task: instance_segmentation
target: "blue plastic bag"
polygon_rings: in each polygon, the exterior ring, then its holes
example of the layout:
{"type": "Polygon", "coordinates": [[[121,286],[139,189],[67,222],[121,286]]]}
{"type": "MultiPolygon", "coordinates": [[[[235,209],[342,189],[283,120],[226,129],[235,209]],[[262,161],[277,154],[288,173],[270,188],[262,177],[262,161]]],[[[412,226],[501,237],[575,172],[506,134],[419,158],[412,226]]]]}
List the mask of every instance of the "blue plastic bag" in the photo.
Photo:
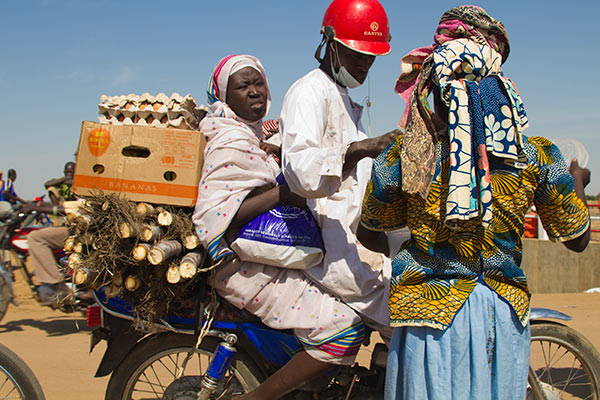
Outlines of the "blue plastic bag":
{"type": "Polygon", "coordinates": [[[244,226],[239,232],[237,237],[230,245],[233,251],[244,261],[250,261],[284,268],[299,269],[305,269],[320,263],[323,257],[323,244],[320,230],[316,221],[310,211],[285,204],[281,204],[257,217],[244,226]]]}

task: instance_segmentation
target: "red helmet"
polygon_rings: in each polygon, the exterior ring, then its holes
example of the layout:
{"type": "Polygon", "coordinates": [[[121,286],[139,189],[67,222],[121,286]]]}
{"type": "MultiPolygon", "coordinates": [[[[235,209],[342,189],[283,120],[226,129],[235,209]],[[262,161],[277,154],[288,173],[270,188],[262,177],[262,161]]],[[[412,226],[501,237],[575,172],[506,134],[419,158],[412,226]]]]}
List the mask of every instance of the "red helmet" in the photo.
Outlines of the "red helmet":
{"type": "Polygon", "coordinates": [[[327,9],[324,16],[321,31],[326,35],[328,40],[333,39],[351,49],[361,53],[376,56],[389,54],[391,37],[389,31],[389,24],[385,10],[377,0],[334,0],[327,9]]]}

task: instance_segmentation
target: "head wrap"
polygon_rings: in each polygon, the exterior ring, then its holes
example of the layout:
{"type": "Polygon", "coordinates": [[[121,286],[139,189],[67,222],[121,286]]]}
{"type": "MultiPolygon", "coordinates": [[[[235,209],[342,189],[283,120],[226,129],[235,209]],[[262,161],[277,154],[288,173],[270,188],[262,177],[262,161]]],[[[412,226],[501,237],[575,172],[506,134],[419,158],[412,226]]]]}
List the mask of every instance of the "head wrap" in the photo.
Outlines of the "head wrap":
{"type": "Polygon", "coordinates": [[[426,199],[435,170],[436,127],[431,118],[432,113],[427,98],[432,88],[437,89],[444,104],[449,107],[447,134],[450,142],[450,170],[448,196],[446,206],[445,222],[450,225],[459,221],[480,218],[483,225],[487,226],[491,220],[491,192],[487,151],[499,157],[517,161],[521,142],[521,132],[527,127],[528,122],[522,102],[513,81],[503,76],[501,66],[508,56],[510,49],[508,36],[502,23],[494,19],[478,6],[459,6],[444,13],[434,36],[434,45],[413,50],[402,59],[402,70],[396,84],[396,91],[404,98],[408,105],[400,123],[401,127],[406,127],[401,158],[403,191],[417,193],[426,199]]]}
{"type": "Polygon", "coordinates": [[[233,110],[226,103],[227,88],[229,77],[238,71],[244,68],[249,67],[254,69],[261,73],[267,88],[267,107],[266,112],[268,113],[271,102],[271,98],[267,80],[263,66],[257,58],[249,55],[230,55],[220,60],[213,70],[210,77],[207,90],[207,95],[210,112],[206,117],[219,117],[238,120],[249,126],[258,136],[262,135],[262,120],[256,121],[247,121],[237,116],[233,110]]]}

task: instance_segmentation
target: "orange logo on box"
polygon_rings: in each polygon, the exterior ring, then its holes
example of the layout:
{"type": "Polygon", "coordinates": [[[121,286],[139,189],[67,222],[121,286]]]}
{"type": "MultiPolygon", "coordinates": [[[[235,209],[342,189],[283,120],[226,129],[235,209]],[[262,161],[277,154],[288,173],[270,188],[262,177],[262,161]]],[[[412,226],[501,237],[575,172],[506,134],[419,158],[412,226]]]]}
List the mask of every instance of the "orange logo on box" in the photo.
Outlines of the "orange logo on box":
{"type": "Polygon", "coordinates": [[[165,164],[174,164],[175,161],[174,156],[170,155],[166,155],[162,157],[162,163],[165,164]]]}
{"type": "Polygon", "coordinates": [[[110,143],[110,132],[105,130],[99,129],[95,129],[90,131],[88,135],[88,147],[91,154],[97,157],[103,155],[106,151],[110,143]]]}

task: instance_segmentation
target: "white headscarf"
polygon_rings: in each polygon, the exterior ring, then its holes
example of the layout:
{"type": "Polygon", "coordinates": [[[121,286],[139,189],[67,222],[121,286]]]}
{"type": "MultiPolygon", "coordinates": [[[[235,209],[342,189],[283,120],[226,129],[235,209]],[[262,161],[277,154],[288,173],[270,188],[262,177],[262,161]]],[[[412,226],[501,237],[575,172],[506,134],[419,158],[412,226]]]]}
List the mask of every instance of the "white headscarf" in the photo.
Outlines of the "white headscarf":
{"type": "Polygon", "coordinates": [[[222,59],[213,70],[208,84],[207,93],[210,110],[208,117],[222,117],[235,120],[240,121],[249,126],[258,136],[262,138],[262,119],[257,121],[248,121],[243,119],[236,115],[226,103],[226,94],[229,78],[232,75],[242,69],[248,67],[255,69],[261,74],[267,89],[267,105],[265,114],[268,113],[271,103],[271,98],[267,78],[263,66],[257,58],[249,55],[230,55],[222,59]]]}

